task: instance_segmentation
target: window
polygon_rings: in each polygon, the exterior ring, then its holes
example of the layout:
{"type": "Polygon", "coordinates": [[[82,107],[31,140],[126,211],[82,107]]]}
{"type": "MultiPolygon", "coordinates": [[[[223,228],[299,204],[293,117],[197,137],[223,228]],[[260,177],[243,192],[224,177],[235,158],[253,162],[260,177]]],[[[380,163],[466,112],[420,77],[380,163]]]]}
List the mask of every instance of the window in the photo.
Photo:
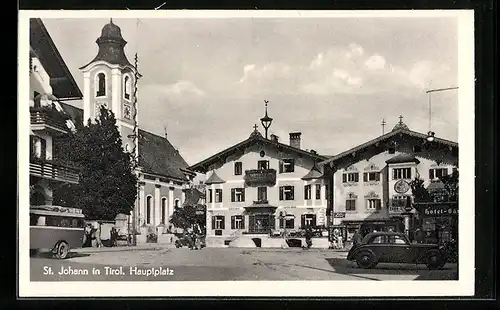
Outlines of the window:
{"type": "Polygon", "coordinates": [[[279,189],[279,199],[282,200],[294,200],[294,187],[292,186],[281,186],[279,189]]]}
{"type": "Polygon", "coordinates": [[[282,159],[284,160],[280,161],[279,169],[279,173],[289,173],[294,172],[294,167],[295,163],[294,159],[282,159]]]}
{"type": "Polygon", "coordinates": [[[97,76],[97,91],[96,96],[98,97],[105,96],[106,94],[106,78],[104,73],[99,73],[97,76]]]}
{"type": "Polygon", "coordinates": [[[161,224],[166,224],[167,210],[167,200],[166,198],[162,198],[161,203],[161,224]]]}
{"type": "Polygon", "coordinates": [[[310,200],[312,198],[311,195],[311,185],[305,185],[304,188],[304,199],[306,200],[310,200]]]}
{"type": "Polygon", "coordinates": [[[231,216],[231,229],[243,229],[245,228],[244,221],[244,216],[240,215],[233,215],[235,216],[231,216]]]}
{"type": "Polygon", "coordinates": [[[347,199],[346,202],[346,211],[355,211],[356,209],[356,200],[354,199],[347,199]]]}
{"type": "Polygon", "coordinates": [[[363,173],[363,181],[366,182],[376,181],[380,181],[380,173],[378,172],[367,172],[363,173]]]}
{"type": "Polygon", "coordinates": [[[37,108],[41,107],[40,98],[37,96],[41,95],[36,91],[34,91],[34,98],[33,96],[34,103],[34,107],[37,108]]]}
{"type": "Polygon", "coordinates": [[[245,200],[245,189],[243,188],[235,188],[231,189],[231,201],[234,202],[244,202],[245,200]]]}
{"type": "Polygon", "coordinates": [[[221,203],[222,201],[222,189],[215,189],[215,203],[221,203]]]}
{"type": "Polygon", "coordinates": [[[125,76],[124,81],[124,97],[125,99],[130,100],[130,99],[131,81],[129,76],[125,76]]]}
{"type": "Polygon", "coordinates": [[[151,224],[152,202],[152,196],[147,196],[146,203],[146,222],[147,224],[151,224]]]}
{"type": "Polygon", "coordinates": [[[262,161],[258,161],[258,165],[257,169],[261,170],[268,169],[269,169],[269,161],[265,160],[260,160],[262,161]]]}
{"type": "Polygon", "coordinates": [[[458,172],[458,168],[457,167],[453,167],[452,170],[452,174],[456,174],[458,172]]]}
{"type": "Polygon", "coordinates": [[[208,202],[211,203],[213,202],[213,191],[212,189],[208,189],[208,202]]]}
{"type": "Polygon", "coordinates": [[[342,182],[344,183],[353,182],[359,182],[359,173],[357,172],[351,172],[349,173],[343,173],[343,178],[342,182]]]}
{"type": "Polygon", "coordinates": [[[316,187],[316,199],[319,199],[317,200],[321,199],[321,185],[317,184],[316,187]]]}
{"type": "Polygon", "coordinates": [[[179,206],[179,202],[180,200],[179,199],[175,199],[174,204],[174,205],[177,209],[179,206]]]}
{"type": "Polygon", "coordinates": [[[311,227],[315,227],[316,225],[316,215],[314,214],[304,214],[301,216],[302,224],[302,228],[311,227]]]}
{"type": "Polygon", "coordinates": [[[388,236],[388,243],[393,244],[405,244],[407,243],[405,239],[403,237],[396,235],[390,235],[392,236],[388,236]]]}
{"type": "Polygon", "coordinates": [[[446,168],[435,168],[433,169],[429,169],[429,179],[431,179],[431,180],[436,178],[440,178],[446,176],[448,173],[448,169],[446,168]]]}
{"type": "Polygon", "coordinates": [[[371,240],[371,243],[374,244],[382,244],[386,243],[385,240],[385,236],[381,235],[377,236],[371,240]]]}
{"type": "Polygon", "coordinates": [[[367,203],[366,208],[368,210],[380,210],[381,208],[381,200],[379,199],[367,199],[367,203]]]}
{"type": "Polygon", "coordinates": [[[329,194],[329,185],[327,184],[325,184],[325,194],[327,202],[329,199],[330,201],[329,194]]]}
{"type": "Polygon", "coordinates": [[[225,229],[225,217],[220,215],[219,215],[212,217],[212,229],[225,229]]]}
{"type": "Polygon", "coordinates": [[[412,179],[411,168],[393,168],[393,179],[412,179]]]}
{"type": "Polygon", "coordinates": [[[282,218],[280,218],[279,221],[279,228],[282,229],[284,228],[289,229],[294,229],[295,227],[294,219],[288,219],[286,220],[282,218]]]}
{"type": "Polygon", "coordinates": [[[257,196],[259,201],[266,201],[267,199],[267,187],[258,187],[257,190],[257,196]]]}
{"type": "Polygon", "coordinates": [[[242,175],[242,162],[235,162],[234,165],[234,175],[242,175]]]}
{"type": "Polygon", "coordinates": [[[124,105],[124,118],[129,119],[131,119],[131,108],[128,104],[124,105]]]}

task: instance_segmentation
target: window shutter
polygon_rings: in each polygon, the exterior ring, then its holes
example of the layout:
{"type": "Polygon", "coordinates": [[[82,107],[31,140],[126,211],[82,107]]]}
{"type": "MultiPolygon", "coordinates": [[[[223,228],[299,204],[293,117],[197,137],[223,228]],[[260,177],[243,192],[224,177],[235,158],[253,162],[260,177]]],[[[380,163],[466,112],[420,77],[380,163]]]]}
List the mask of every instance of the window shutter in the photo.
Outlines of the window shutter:
{"type": "Polygon", "coordinates": [[[294,186],[291,186],[291,200],[292,200],[296,199],[294,197],[294,186]]]}
{"type": "Polygon", "coordinates": [[[448,170],[449,169],[445,168],[443,170],[442,176],[447,176],[448,174],[448,170]]]}
{"type": "Polygon", "coordinates": [[[395,169],[391,170],[393,171],[393,180],[397,179],[397,170],[395,169]]]}
{"type": "Polygon", "coordinates": [[[231,229],[235,229],[235,216],[231,216],[231,229]]]}
{"type": "Polygon", "coordinates": [[[308,185],[305,185],[304,188],[304,199],[308,200],[306,199],[308,199],[307,193],[308,185]]]}
{"type": "Polygon", "coordinates": [[[220,216],[221,220],[222,220],[221,225],[221,229],[225,229],[225,216],[220,216]]]}
{"type": "Polygon", "coordinates": [[[359,173],[355,173],[355,182],[359,182],[359,173]]]}
{"type": "Polygon", "coordinates": [[[345,183],[347,182],[347,174],[344,173],[342,176],[342,182],[345,183]]]}
{"type": "Polygon", "coordinates": [[[284,187],[279,187],[279,200],[284,200],[284,187]]]}
{"type": "Polygon", "coordinates": [[[46,159],[46,140],[44,139],[40,139],[41,143],[41,159],[46,159]]]}
{"type": "Polygon", "coordinates": [[[432,179],[430,180],[434,179],[434,169],[429,169],[429,179],[432,179]]]}
{"type": "Polygon", "coordinates": [[[363,181],[366,182],[368,181],[368,173],[364,172],[366,173],[363,173],[363,181]]]}
{"type": "Polygon", "coordinates": [[[219,189],[219,202],[222,202],[223,190],[221,189],[219,189]]]}
{"type": "Polygon", "coordinates": [[[245,200],[245,188],[242,188],[242,202],[246,201],[245,200]]]}
{"type": "Polygon", "coordinates": [[[272,215],[270,217],[270,224],[269,222],[270,229],[275,229],[276,225],[275,224],[275,217],[276,216],[272,215]]]}
{"type": "Polygon", "coordinates": [[[380,172],[376,172],[378,173],[375,173],[375,179],[376,181],[380,181],[380,172]]]}
{"type": "Polygon", "coordinates": [[[301,228],[304,229],[305,227],[305,216],[303,213],[301,216],[301,228]]]}
{"type": "Polygon", "coordinates": [[[245,216],[241,216],[241,229],[245,229],[245,216]]]}
{"type": "Polygon", "coordinates": [[[407,168],[408,170],[408,174],[407,178],[410,179],[412,178],[412,169],[411,168],[407,168]]]}
{"type": "Polygon", "coordinates": [[[290,172],[294,172],[295,161],[293,158],[290,163],[290,167],[291,165],[290,170],[291,168],[290,172]]]}
{"type": "Polygon", "coordinates": [[[312,226],[315,227],[317,222],[316,221],[316,214],[313,214],[312,217],[312,226]]]}
{"type": "Polygon", "coordinates": [[[235,189],[233,189],[235,188],[231,189],[231,202],[235,202],[235,189]]]}
{"type": "Polygon", "coordinates": [[[283,161],[280,160],[279,163],[279,173],[283,173],[283,161]]]}
{"type": "Polygon", "coordinates": [[[378,199],[376,201],[375,199],[376,206],[376,210],[381,210],[381,201],[382,200],[378,199]]]}

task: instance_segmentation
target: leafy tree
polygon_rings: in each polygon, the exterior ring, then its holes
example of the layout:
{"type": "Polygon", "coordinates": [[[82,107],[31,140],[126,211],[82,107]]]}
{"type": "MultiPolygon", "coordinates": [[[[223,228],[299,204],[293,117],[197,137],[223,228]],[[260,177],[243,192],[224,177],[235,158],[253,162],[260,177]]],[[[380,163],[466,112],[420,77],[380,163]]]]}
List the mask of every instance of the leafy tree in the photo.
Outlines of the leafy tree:
{"type": "Polygon", "coordinates": [[[452,173],[452,174],[441,177],[440,179],[443,184],[448,195],[449,200],[452,201],[457,201],[458,203],[459,189],[459,175],[458,170],[452,173]]]}
{"type": "Polygon", "coordinates": [[[411,191],[414,198],[414,202],[418,203],[423,202],[427,202],[431,201],[431,197],[429,193],[423,184],[424,182],[423,180],[417,177],[418,178],[416,178],[410,182],[411,191]]]}
{"type": "Polygon", "coordinates": [[[54,203],[73,206],[82,209],[86,217],[91,219],[114,220],[118,213],[128,214],[133,209],[137,193],[137,179],[132,169],[131,163],[132,158],[130,153],[124,151],[121,138],[116,125],[116,120],[113,113],[101,106],[100,114],[95,123],[88,122],[87,126],[79,125],[76,131],[58,139],[54,146],[59,158],[75,164],[81,167],[79,184],[65,185],[55,191],[54,196],[54,203]]]}
{"type": "Polygon", "coordinates": [[[205,214],[198,214],[196,213],[198,209],[196,205],[186,205],[182,207],[175,207],[173,214],[172,214],[170,222],[172,223],[174,227],[185,229],[191,227],[195,224],[199,224],[201,229],[204,230],[206,225],[206,221],[205,214]]]}

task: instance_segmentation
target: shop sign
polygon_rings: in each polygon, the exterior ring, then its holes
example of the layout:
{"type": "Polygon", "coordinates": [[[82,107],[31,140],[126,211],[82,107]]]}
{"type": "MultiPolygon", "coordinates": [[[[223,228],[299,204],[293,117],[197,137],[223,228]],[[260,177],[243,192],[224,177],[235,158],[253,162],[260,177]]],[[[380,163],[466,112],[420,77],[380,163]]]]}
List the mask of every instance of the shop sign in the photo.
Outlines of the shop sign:
{"type": "Polygon", "coordinates": [[[335,212],[334,214],[334,218],[345,218],[346,214],[345,212],[335,212]]]}
{"type": "Polygon", "coordinates": [[[426,207],[424,210],[424,214],[427,215],[433,216],[448,215],[457,215],[458,213],[458,209],[454,208],[451,208],[447,206],[442,206],[440,207],[426,207]]]}

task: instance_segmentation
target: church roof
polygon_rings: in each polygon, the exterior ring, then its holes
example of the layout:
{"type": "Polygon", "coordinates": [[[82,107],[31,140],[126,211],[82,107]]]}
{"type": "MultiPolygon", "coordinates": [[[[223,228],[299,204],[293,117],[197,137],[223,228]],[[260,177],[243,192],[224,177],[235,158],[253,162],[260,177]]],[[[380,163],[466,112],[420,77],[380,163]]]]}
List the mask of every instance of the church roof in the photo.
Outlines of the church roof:
{"type": "Polygon", "coordinates": [[[306,156],[315,160],[321,161],[329,158],[321,155],[320,155],[298,148],[269,139],[264,138],[258,131],[253,131],[249,138],[224,150],[219,152],[204,160],[196,164],[189,167],[190,170],[205,173],[209,171],[209,166],[226,157],[236,152],[237,151],[258,143],[265,145],[273,146],[284,151],[297,153],[302,156],[306,156]]]}
{"type": "Polygon", "coordinates": [[[129,66],[134,67],[130,63],[125,54],[124,48],[127,43],[122,36],[120,27],[115,24],[111,21],[102,28],[101,35],[96,41],[99,47],[98,53],[94,59],[86,65],[81,67],[80,69],[83,69],[92,63],[99,61],[104,61],[111,64],[115,64],[125,66],[129,66]]]}
{"type": "MultiPolygon", "coordinates": [[[[174,178],[182,181],[186,181],[186,174],[195,174],[188,169],[188,165],[180,154],[168,140],[166,137],[154,134],[141,129],[139,129],[139,165],[144,173],[162,176],[169,178],[174,178]]],[[[83,110],[67,103],[59,102],[64,111],[72,118],[74,123],[82,124],[83,118],[83,110]]]]}
{"type": "Polygon", "coordinates": [[[301,179],[306,180],[318,179],[323,177],[323,174],[315,164],[308,173],[301,179]]]}
{"type": "Polygon", "coordinates": [[[41,19],[37,18],[30,18],[30,57],[37,57],[50,78],[50,83],[53,95],[58,98],[70,99],[81,99],[83,95],[74,78],[63,59],[53,41],[41,19]]]}
{"type": "Polygon", "coordinates": [[[420,162],[416,157],[410,154],[400,154],[393,157],[386,161],[387,164],[407,163],[413,162],[419,164],[420,162]]]}
{"type": "Polygon", "coordinates": [[[206,185],[217,184],[225,183],[225,181],[219,177],[215,171],[213,171],[211,175],[205,182],[206,185]]]}

